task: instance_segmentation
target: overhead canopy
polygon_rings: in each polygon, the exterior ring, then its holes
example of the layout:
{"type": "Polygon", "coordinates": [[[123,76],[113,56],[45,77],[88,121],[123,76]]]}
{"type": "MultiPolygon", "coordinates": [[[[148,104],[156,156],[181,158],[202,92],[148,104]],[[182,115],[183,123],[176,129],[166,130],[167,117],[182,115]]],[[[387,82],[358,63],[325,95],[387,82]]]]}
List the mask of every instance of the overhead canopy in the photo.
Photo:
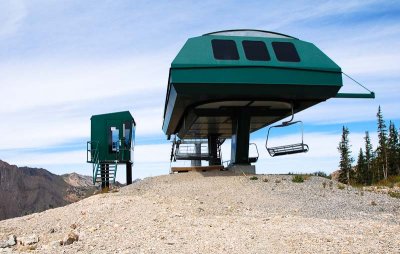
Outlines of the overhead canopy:
{"type": "Polygon", "coordinates": [[[221,137],[230,137],[232,133],[232,119],[240,112],[245,112],[251,117],[250,124],[250,133],[277,121],[291,114],[291,105],[293,104],[295,113],[335,96],[342,85],[341,68],[313,44],[285,35],[271,32],[255,30],[232,30],[212,33],[189,39],[178,54],[171,64],[164,114],[163,130],[167,135],[176,134],[181,138],[205,138],[210,135],[217,135],[221,137]]]}

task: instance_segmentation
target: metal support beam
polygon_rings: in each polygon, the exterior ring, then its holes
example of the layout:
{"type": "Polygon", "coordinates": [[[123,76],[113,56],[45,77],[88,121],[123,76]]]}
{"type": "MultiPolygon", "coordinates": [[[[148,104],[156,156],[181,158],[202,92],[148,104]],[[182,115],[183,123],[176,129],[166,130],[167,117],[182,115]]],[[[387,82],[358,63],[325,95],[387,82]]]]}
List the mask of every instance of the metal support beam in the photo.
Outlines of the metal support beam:
{"type": "MultiPolygon", "coordinates": [[[[195,152],[195,156],[199,156],[200,158],[201,154],[201,142],[197,143],[195,143],[194,146],[195,152]]],[[[191,160],[191,166],[194,167],[201,166],[201,160],[191,160]]]]}
{"type": "Polygon", "coordinates": [[[333,98],[347,98],[370,99],[374,99],[375,97],[375,93],[373,92],[369,92],[371,93],[337,93],[335,97],[333,98]]]}
{"type": "Polygon", "coordinates": [[[242,111],[238,111],[232,119],[232,133],[233,133],[231,141],[231,165],[249,165],[249,150],[250,128],[250,115],[246,112],[242,111]]]}
{"type": "Polygon", "coordinates": [[[215,165],[221,165],[221,161],[219,157],[218,159],[218,145],[217,143],[218,135],[209,135],[208,138],[208,151],[210,156],[209,163],[210,166],[215,165]]]}
{"type": "Polygon", "coordinates": [[[106,167],[105,174],[106,175],[105,182],[106,187],[108,190],[110,186],[109,177],[109,164],[106,164],[106,165],[105,169],[106,167]]]}
{"type": "Polygon", "coordinates": [[[101,164],[101,189],[104,189],[109,188],[109,164],[101,164]]]}
{"type": "Polygon", "coordinates": [[[126,165],[126,184],[128,185],[132,184],[132,162],[127,162],[126,165]]]}
{"type": "Polygon", "coordinates": [[[101,169],[101,189],[105,189],[106,188],[105,177],[105,164],[102,164],[100,165],[101,169]]]}
{"type": "Polygon", "coordinates": [[[232,117],[236,115],[236,111],[237,113],[239,109],[241,111],[246,111],[249,115],[256,116],[278,116],[289,115],[291,110],[287,109],[272,109],[268,106],[269,107],[264,107],[260,106],[262,107],[228,107],[212,109],[195,109],[193,110],[194,116],[190,117],[193,118],[200,116],[228,116],[232,117]]]}

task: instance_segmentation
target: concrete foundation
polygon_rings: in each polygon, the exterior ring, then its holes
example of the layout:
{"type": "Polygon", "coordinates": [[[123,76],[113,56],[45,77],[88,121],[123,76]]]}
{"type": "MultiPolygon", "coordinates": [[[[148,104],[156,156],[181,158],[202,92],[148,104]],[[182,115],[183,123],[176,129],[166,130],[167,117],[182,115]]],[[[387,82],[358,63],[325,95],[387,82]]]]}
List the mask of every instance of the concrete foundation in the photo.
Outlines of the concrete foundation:
{"type": "Polygon", "coordinates": [[[241,173],[250,174],[256,174],[255,166],[253,165],[238,165],[234,164],[236,165],[229,165],[227,169],[227,170],[231,172],[236,173],[243,174],[241,173]]]}

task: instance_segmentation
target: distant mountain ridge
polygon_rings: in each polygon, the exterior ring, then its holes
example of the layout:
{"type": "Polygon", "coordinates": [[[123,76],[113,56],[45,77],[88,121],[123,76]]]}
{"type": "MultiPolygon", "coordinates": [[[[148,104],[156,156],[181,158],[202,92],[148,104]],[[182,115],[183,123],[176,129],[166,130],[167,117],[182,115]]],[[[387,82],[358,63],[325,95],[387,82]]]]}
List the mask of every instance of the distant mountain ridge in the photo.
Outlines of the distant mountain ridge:
{"type": "Polygon", "coordinates": [[[0,160],[0,220],[26,215],[31,213],[40,212],[48,209],[66,205],[75,202],[93,194],[97,188],[91,184],[91,176],[83,176],[76,173],[66,174],[61,176],[53,174],[42,168],[19,167],[0,160]]]}

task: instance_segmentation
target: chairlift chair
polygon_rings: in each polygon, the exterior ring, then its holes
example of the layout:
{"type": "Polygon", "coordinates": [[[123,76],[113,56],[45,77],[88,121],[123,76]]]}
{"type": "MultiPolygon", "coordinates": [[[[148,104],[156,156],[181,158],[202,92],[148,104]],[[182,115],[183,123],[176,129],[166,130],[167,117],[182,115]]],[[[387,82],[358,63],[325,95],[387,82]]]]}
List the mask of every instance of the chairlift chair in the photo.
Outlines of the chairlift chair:
{"type": "Polygon", "coordinates": [[[254,143],[250,143],[249,146],[254,146],[254,148],[255,146],[256,156],[249,157],[249,163],[256,163],[258,161],[259,155],[258,149],[256,144],[254,143]]]}
{"type": "Polygon", "coordinates": [[[282,124],[271,126],[268,130],[266,141],[266,148],[271,157],[301,153],[303,153],[308,152],[309,148],[307,144],[304,143],[303,138],[303,122],[301,121],[293,121],[294,117],[293,104],[292,105],[292,115],[290,120],[282,122],[282,124]],[[288,127],[289,126],[290,126],[295,124],[300,124],[301,128],[301,143],[292,144],[280,146],[272,147],[268,147],[268,141],[271,129],[276,128],[288,127]]]}

